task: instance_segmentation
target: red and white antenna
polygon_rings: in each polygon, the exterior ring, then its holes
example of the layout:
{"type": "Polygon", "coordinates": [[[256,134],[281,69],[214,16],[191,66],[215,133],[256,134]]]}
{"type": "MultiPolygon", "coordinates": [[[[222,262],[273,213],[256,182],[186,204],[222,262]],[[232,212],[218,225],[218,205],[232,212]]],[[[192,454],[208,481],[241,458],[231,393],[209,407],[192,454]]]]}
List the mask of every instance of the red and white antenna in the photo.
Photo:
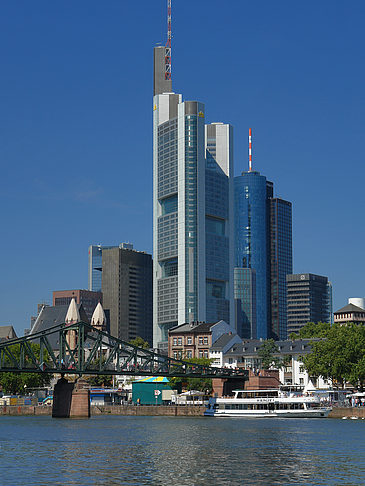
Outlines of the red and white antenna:
{"type": "Polygon", "coordinates": [[[167,42],[165,48],[165,80],[171,80],[171,26],[171,0],[167,0],[167,21],[168,25],[167,38],[167,42]]]}
{"type": "Polygon", "coordinates": [[[252,171],[252,130],[253,129],[249,128],[249,171],[252,171]]]}

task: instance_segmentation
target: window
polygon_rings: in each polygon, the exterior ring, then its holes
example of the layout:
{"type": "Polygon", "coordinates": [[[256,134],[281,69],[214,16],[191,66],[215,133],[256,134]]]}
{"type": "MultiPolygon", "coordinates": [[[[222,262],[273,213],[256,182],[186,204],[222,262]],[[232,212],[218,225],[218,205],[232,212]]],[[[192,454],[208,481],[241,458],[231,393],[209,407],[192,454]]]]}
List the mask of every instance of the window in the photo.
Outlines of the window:
{"type": "Polygon", "coordinates": [[[192,358],[192,351],[190,350],[188,350],[186,355],[188,359],[189,358],[192,358]]]}
{"type": "Polygon", "coordinates": [[[199,351],[199,358],[203,358],[203,351],[199,351]]]}
{"type": "Polygon", "coordinates": [[[177,338],[173,338],[173,345],[175,345],[176,347],[177,343],[177,338]]]}
{"type": "Polygon", "coordinates": [[[190,336],[188,337],[187,338],[187,343],[188,345],[192,345],[192,337],[190,336]]]}
{"type": "Polygon", "coordinates": [[[208,344],[208,337],[206,337],[208,336],[204,337],[204,344],[208,344]]]}
{"type": "Polygon", "coordinates": [[[177,359],[178,358],[178,354],[177,351],[174,351],[173,356],[174,354],[174,359],[177,359]]]}
{"type": "Polygon", "coordinates": [[[199,345],[202,345],[203,343],[203,337],[199,337],[199,345]]]}
{"type": "Polygon", "coordinates": [[[181,346],[182,344],[182,337],[179,337],[178,340],[178,345],[181,346]]]}
{"type": "Polygon", "coordinates": [[[204,353],[204,358],[208,358],[208,350],[205,350],[204,353]]]}

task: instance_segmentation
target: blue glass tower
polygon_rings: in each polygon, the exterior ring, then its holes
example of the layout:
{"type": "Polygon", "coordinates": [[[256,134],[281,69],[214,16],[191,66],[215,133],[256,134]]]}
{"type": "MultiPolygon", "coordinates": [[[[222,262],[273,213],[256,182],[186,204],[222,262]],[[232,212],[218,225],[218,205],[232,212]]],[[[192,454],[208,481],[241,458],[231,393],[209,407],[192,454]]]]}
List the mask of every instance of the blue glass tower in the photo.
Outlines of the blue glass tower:
{"type": "MultiPolygon", "coordinates": [[[[249,268],[255,270],[256,274],[256,334],[251,337],[267,339],[268,335],[268,300],[269,286],[268,229],[269,225],[268,214],[268,195],[272,196],[272,184],[267,181],[265,176],[256,171],[248,171],[234,178],[235,210],[235,268],[249,268]]],[[[247,316],[247,311],[243,310],[247,316]]]]}

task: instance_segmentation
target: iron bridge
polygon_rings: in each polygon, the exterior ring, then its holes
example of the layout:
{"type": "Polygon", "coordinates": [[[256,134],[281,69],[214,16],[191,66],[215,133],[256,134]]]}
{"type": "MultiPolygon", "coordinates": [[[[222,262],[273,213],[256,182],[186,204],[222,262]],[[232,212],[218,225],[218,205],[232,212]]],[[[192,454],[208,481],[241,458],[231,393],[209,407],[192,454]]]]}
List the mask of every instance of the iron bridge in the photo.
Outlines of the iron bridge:
{"type": "Polygon", "coordinates": [[[181,360],[177,360],[149,350],[137,347],[97,329],[86,323],[80,322],[72,325],[62,324],[37,333],[0,343],[0,372],[53,373],[85,375],[124,375],[178,377],[195,378],[233,378],[243,380],[248,380],[248,370],[210,367],[181,360]],[[73,336],[74,345],[70,345],[70,336],[73,336]]]}

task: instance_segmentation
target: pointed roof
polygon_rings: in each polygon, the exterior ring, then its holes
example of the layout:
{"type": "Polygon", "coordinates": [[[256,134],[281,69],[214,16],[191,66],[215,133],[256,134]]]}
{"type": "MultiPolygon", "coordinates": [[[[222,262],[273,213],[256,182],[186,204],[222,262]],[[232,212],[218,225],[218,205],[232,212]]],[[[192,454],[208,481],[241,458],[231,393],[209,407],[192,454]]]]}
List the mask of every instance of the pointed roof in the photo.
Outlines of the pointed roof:
{"type": "Polygon", "coordinates": [[[91,320],[91,325],[95,327],[101,327],[105,326],[106,322],[106,317],[102,306],[100,302],[99,302],[96,307],[93,313],[91,320]]]}
{"type": "Polygon", "coordinates": [[[353,304],[349,304],[344,307],[334,312],[334,314],[341,313],[360,312],[364,313],[364,309],[361,308],[353,304]]]}
{"type": "Polygon", "coordinates": [[[65,322],[66,324],[77,323],[81,321],[80,316],[76,302],[74,298],[72,298],[66,315],[65,322]]]}

